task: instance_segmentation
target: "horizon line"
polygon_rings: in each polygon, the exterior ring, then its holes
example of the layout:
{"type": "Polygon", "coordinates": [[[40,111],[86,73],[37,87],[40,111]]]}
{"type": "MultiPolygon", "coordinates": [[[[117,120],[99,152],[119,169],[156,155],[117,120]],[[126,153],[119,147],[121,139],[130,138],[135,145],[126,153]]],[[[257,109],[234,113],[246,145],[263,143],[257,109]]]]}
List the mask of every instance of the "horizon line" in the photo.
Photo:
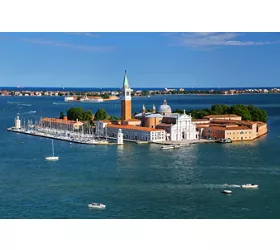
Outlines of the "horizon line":
{"type": "MultiPolygon", "coordinates": [[[[227,89],[232,88],[230,89],[239,88],[280,88],[280,86],[248,86],[242,87],[244,86],[226,87],[215,87],[211,86],[213,87],[133,87],[136,88],[141,88],[146,89],[144,88],[153,89],[163,88],[172,89],[178,89],[182,88],[191,89],[199,89],[204,88],[210,89],[208,88],[217,89],[227,89]]],[[[89,88],[96,89],[106,89],[117,88],[121,89],[121,87],[91,87],[87,86],[79,87],[71,87],[49,86],[7,86],[0,86],[0,90],[2,88],[14,88],[18,89],[33,88],[45,88],[70,89],[68,88],[77,89],[89,88]]]]}

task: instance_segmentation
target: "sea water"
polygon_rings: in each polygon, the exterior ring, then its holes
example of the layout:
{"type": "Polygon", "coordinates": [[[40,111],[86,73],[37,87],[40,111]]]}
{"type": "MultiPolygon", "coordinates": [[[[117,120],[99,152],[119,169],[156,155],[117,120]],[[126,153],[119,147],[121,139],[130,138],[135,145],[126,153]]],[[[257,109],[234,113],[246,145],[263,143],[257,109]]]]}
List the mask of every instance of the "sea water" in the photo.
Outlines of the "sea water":
{"type": "MultiPolygon", "coordinates": [[[[280,218],[280,138],[280,94],[255,94],[226,96],[216,95],[200,96],[196,95],[166,96],[168,103],[174,111],[176,108],[188,110],[211,107],[212,104],[253,104],[268,111],[268,121],[269,133],[260,139],[250,142],[240,142],[229,144],[199,144],[163,152],[158,145],[126,143],[122,146],[110,145],[82,145],[54,140],[55,154],[60,157],[58,162],[46,162],[44,157],[52,153],[51,140],[43,138],[8,132],[7,128],[13,126],[17,113],[23,119],[38,120],[42,117],[58,117],[60,112],[76,106],[96,112],[98,108],[103,108],[111,115],[120,116],[120,100],[101,103],[65,103],[62,97],[0,97],[0,218],[197,218],[280,218]],[[98,202],[106,204],[106,210],[101,211],[88,209],[89,202],[98,202]],[[238,186],[246,183],[258,183],[259,189],[243,189],[238,186]],[[224,189],[229,189],[233,191],[232,195],[225,195],[220,192],[224,189]]],[[[158,108],[165,96],[133,97],[132,108],[133,112],[140,112],[143,104],[149,109],[154,104],[158,108]]]]}

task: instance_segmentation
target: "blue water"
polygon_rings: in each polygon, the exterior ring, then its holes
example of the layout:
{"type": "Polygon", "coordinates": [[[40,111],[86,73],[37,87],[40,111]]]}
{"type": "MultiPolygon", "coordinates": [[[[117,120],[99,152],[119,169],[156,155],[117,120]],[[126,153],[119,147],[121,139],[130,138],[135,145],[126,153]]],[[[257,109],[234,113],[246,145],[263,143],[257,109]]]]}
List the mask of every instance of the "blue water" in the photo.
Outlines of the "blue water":
{"type": "MultiPolygon", "coordinates": [[[[43,91],[41,90],[48,91],[68,91],[85,92],[106,91],[120,91],[120,88],[97,88],[75,87],[32,87],[10,87],[0,86],[0,90],[21,91],[43,91]]],[[[186,87],[183,89],[188,90],[229,90],[234,89],[238,90],[253,89],[267,89],[280,88],[278,87],[239,87],[215,88],[190,88],[186,87]]],[[[153,88],[137,88],[135,87],[132,89],[137,90],[163,90],[166,88],[151,87],[153,88]]],[[[167,87],[170,89],[179,89],[182,87],[167,87]]]]}
{"type": "MultiPolygon", "coordinates": [[[[51,154],[51,141],[47,139],[11,133],[5,130],[12,125],[17,112],[27,119],[38,119],[45,116],[54,117],[58,116],[60,111],[65,111],[73,106],[81,106],[94,112],[102,106],[112,115],[120,115],[120,106],[119,101],[101,103],[64,103],[62,97],[0,97],[0,218],[280,218],[280,139],[276,138],[280,135],[280,95],[270,95],[205,96],[171,96],[166,99],[172,108],[189,109],[209,107],[216,103],[237,104],[235,103],[252,104],[267,110],[269,117],[269,134],[258,140],[251,142],[234,143],[226,145],[214,144],[193,145],[174,151],[161,151],[158,145],[139,145],[127,142],[124,146],[109,145],[105,146],[94,146],[71,144],[61,141],[55,141],[55,152],[61,159],[57,162],[46,162],[44,156],[51,154]],[[87,204],[92,201],[105,203],[108,207],[103,211],[89,210],[87,204]],[[257,183],[261,186],[256,190],[245,190],[234,186],[245,183],[257,183]],[[234,193],[229,196],[219,193],[224,189],[231,189],[234,193]]],[[[133,112],[140,111],[143,103],[150,109],[154,103],[158,107],[162,101],[162,95],[149,98],[143,97],[133,98],[133,112]]]]}

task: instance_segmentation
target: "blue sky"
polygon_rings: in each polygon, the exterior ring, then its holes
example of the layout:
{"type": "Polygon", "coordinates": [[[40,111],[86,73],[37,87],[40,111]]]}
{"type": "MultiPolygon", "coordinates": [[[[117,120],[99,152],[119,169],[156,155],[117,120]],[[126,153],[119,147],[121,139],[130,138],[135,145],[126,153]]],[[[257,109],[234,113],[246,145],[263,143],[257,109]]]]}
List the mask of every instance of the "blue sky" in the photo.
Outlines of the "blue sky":
{"type": "Polygon", "coordinates": [[[126,68],[131,87],[190,87],[249,87],[258,86],[267,87],[280,86],[280,33],[0,33],[0,86],[49,87],[121,87],[124,72],[126,68]]]}

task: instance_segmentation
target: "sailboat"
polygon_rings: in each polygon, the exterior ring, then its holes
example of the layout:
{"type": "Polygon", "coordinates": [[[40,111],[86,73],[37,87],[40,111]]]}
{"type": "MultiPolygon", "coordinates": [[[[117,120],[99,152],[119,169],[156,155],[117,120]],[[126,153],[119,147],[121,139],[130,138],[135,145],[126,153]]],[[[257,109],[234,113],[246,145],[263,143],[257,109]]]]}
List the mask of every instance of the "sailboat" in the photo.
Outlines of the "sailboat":
{"type": "Polygon", "coordinates": [[[58,156],[54,156],[54,148],[53,139],[52,142],[52,156],[49,156],[45,157],[45,159],[51,161],[55,161],[59,160],[59,157],[58,156]]]}

